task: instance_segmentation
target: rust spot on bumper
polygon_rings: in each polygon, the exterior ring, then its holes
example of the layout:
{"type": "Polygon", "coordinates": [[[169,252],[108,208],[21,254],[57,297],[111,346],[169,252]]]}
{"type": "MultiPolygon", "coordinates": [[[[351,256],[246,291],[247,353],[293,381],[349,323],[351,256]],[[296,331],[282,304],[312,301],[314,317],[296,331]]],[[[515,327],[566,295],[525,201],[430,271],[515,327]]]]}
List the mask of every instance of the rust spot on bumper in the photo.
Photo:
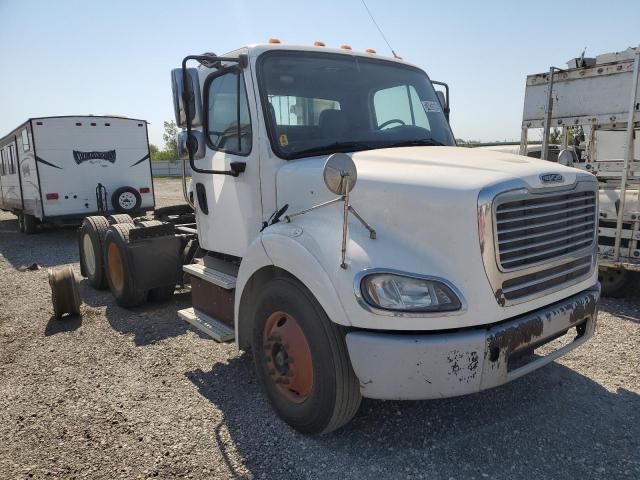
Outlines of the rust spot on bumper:
{"type": "Polygon", "coordinates": [[[491,335],[488,339],[489,348],[497,348],[501,350],[506,350],[510,352],[516,350],[519,346],[528,344],[533,339],[542,335],[544,326],[542,318],[538,317],[534,317],[526,321],[499,331],[491,335]]]}

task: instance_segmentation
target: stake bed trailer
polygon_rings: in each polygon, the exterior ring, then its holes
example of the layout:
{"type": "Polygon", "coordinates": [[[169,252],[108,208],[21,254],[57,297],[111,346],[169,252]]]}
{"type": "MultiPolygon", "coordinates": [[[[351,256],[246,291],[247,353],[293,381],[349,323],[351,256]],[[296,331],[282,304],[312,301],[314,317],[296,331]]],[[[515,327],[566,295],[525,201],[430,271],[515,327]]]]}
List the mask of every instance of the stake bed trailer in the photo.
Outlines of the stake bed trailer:
{"type": "Polygon", "coordinates": [[[527,76],[523,114],[520,154],[528,154],[528,129],[543,128],[543,159],[549,142],[551,127],[558,127],[563,129],[563,149],[567,149],[568,128],[582,126],[586,139],[572,150],[577,153],[566,156],[571,166],[596,174],[599,182],[599,236],[598,255],[604,292],[613,295],[621,294],[627,287],[626,270],[640,270],[640,187],[640,142],[636,141],[640,128],[640,89],[638,85],[640,62],[640,48],[630,48],[624,51],[600,55],[595,58],[576,58],[567,63],[567,69],[553,67],[547,72],[527,76]]]}
{"type": "Polygon", "coordinates": [[[100,116],[33,117],[0,140],[0,209],[11,211],[18,216],[21,230],[31,234],[38,223],[63,224],[79,224],[84,217],[101,213],[118,213],[137,214],[153,209],[155,205],[149,151],[146,121],[119,117],[100,116]]]}
{"type": "Polygon", "coordinates": [[[288,424],[307,434],[329,432],[348,422],[358,409],[362,396],[379,399],[429,399],[468,394],[506,383],[548,363],[587,341],[595,331],[599,293],[596,264],[597,180],[590,173],[521,156],[478,149],[457,148],[448,123],[448,95],[438,94],[424,71],[399,59],[341,49],[270,44],[239,49],[222,58],[211,54],[188,56],[172,74],[176,122],[184,129],[177,141],[182,158],[188,158],[192,169],[193,197],[182,179],[186,202],[194,204],[196,225],[176,222],[110,224],[104,217],[89,217],[81,229],[80,257],[105,259],[86,270],[91,282],[107,284],[121,306],[134,306],[152,298],[168,298],[187,273],[191,283],[192,307],[178,312],[181,317],[219,342],[234,339],[239,349],[252,350],[257,374],[274,409],[288,424]],[[530,356],[536,348],[562,336],[566,342],[545,356],[530,356]]]}

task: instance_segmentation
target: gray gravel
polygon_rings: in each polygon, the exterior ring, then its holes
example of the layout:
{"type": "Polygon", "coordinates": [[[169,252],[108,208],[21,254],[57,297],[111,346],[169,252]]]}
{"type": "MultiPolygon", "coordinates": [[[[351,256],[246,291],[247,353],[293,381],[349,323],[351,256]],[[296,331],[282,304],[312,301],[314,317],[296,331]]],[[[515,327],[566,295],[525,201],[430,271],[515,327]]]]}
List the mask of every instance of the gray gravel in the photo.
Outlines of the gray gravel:
{"type": "MultiPolygon", "coordinates": [[[[60,322],[53,319],[46,270],[20,272],[16,268],[36,262],[46,267],[70,264],[78,271],[74,229],[50,231],[31,236],[18,235],[16,217],[0,212],[0,478],[341,478],[528,478],[640,478],[640,298],[603,302],[595,339],[559,361],[509,385],[472,396],[437,401],[407,402],[365,401],[354,421],[333,435],[309,439],[293,431],[276,418],[260,394],[249,355],[237,353],[232,344],[218,344],[198,334],[177,318],[176,311],[189,305],[189,293],[180,293],[170,302],[126,310],[115,305],[108,292],[97,292],[81,281],[82,318],[60,322]]],[[[159,205],[181,201],[179,182],[161,179],[155,187],[159,205]]]]}

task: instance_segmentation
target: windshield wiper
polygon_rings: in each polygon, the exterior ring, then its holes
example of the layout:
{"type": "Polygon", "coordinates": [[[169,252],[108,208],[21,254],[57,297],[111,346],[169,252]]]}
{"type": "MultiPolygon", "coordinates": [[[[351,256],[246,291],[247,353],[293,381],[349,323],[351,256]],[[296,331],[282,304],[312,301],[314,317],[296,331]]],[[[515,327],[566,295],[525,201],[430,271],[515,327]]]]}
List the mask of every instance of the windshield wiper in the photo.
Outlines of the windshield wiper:
{"type": "Polygon", "coordinates": [[[366,150],[376,148],[372,145],[360,142],[335,142],[331,144],[311,148],[291,153],[296,156],[306,156],[314,154],[320,155],[320,154],[340,152],[345,152],[357,150],[366,150]]]}
{"type": "Polygon", "coordinates": [[[408,140],[386,144],[384,144],[376,148],[390,148],[412,146],[447,146],[442,143],[432,139],[414,139],[412,140],[408,140]]]}

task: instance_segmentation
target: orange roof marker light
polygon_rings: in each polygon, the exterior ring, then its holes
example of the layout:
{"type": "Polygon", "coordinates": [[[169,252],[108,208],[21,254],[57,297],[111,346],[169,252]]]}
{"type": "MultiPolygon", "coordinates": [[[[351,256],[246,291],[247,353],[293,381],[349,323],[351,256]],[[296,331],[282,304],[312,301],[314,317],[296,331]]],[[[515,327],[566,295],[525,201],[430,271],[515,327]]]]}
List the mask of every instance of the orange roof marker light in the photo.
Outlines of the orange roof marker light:
{"type": "Polygon", "coordinates": [[[342,49],[348,50],[352,50],[351,46],[350,46],[346,44],[343,44],[339,47],[342,49]]]}
{"type": "Polygon", "coordinates": [[[375,50],[371,48],[368,48],[364,51],[371,54],[376,54],[376,51],[375,50]]]}
{"type": "Polygon", "coordinates": [[[278,39],[273,37],[270,37],[268,41],[269,44],[279,44],[282,42],[278,39]]]}
{"type": "Polygon", "coordinates": [[[321,41],[315,41],[313,45],[316,46],[320,47],[324,47],[326,46],[325,42],[321,41]]]}

